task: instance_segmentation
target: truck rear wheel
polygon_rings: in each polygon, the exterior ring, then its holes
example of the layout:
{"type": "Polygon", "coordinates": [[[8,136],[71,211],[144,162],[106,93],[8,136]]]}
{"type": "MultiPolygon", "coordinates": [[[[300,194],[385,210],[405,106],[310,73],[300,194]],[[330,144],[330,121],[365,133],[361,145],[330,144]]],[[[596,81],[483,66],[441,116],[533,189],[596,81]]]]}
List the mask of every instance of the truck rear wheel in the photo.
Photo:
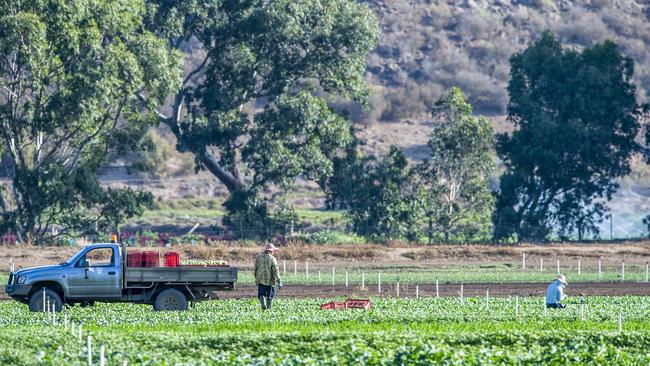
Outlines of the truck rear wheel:
{"type": "Polygon", "coordinates": [[[34,292],[30,298],[28,305],[31,312],[44,312],[47,308],[47,300],[49,300],[51,308],[52,306],[56,312],[61,312],[63,304],[60,295],[56,292],[50,289],[46,289],[45,294],[45,308],[43,302],[43,298],[44,298],[42,289],[34,292]]]}
{"type": "Polygon", "coordinates": [[[182,311],[187,310],[188,306],[188,302],[186,297],[181,291],[174,289],[166,289],[158,294],[153,305],[155,311],[182,311]]]}

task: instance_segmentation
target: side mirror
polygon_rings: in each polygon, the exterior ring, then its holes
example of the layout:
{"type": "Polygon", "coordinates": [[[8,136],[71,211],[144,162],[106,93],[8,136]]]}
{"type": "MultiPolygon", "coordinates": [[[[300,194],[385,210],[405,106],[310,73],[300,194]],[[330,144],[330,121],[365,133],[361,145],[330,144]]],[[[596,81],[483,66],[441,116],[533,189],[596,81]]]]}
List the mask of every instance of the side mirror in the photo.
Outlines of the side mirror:
{"type": "Polygon", "coordinates": [[[79,260],[76,267],[79,268],[88,268],[89,266],[89,264],[85,257],[79,260]]]}

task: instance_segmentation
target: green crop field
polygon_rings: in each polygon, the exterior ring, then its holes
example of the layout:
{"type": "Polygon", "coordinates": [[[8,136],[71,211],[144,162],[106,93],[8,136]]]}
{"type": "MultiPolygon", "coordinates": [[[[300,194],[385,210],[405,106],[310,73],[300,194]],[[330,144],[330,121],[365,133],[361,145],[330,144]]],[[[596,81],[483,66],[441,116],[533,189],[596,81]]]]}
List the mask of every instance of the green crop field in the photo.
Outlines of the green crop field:
{"type": "Polygon", "coordinates": [[[93,364],[99,364],[99,347],[104,346],[107,365],[137,364],[156,365],[277,365],[287,364],[320,365],[394,365],[464,364],[475,365],[504,364],[560,364],[647,365],[650,361],[650,297],[588,297],[581,305],[576,298],[566,310],[543,310],[543,298],[525,298],[518,301],[512,298],[468,298],[461,304],[459,299],[449,298],[391,299],[373,299],[374,310],[319,310],[322,300],[276,299],[273,310],[262,312],[254,300],[233,300],[202,303],[186,312],[155,313],[150,306],[123,304],[103,304],[90,308],[70,308],[64,312],[66,320],[83,324],[82,340],[65,328],[62,314],[58,314],[55,322],[45,314],[30,314],[25,306],[14,302],[0,302],[0,364],[27,365],[87,365],[87,335],[92,337],[91,355],[93,364]],[[622,327],[619,332],[619,313],[622,327]]]}

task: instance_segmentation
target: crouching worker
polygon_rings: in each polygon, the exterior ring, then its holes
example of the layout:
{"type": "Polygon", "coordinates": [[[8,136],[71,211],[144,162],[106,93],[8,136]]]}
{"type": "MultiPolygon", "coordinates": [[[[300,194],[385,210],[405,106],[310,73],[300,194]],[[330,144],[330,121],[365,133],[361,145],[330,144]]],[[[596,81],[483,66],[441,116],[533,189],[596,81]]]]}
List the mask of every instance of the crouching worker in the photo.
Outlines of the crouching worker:
{"type": "Polygon", "coordinates": [[[564,290],[567,285],[566,279],[564,275],[560,274],[557,277],[549,286],[546,293],[546,307],[549,308],[562,309],[566,307],[562,302],[565,299],[564,290]]]}
{"type": "Polygon", "coordinates": [[[278,263],[276,259],[273,255],[277,249],[274,245],[269,243],[266,246],[264,251],[258,255],[255,262],[254,271],[255,278],[258,289],[258,298],[261,304],[262,310],[270,309],[275,295],[275,286],[278,285],[281,289],[282,285],[279,275],[278,263]]]}

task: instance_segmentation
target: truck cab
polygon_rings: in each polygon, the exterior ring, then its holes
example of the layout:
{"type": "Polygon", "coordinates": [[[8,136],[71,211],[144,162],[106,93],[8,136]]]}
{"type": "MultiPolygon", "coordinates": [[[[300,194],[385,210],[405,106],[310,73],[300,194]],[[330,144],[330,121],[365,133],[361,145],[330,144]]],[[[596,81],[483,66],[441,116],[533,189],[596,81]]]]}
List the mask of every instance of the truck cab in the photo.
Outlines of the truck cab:
{"type": "Polygon", "coordinates": [[[4,292],[13,298],[28,305],[31,311],[45,311],[48,303],[58,312],[62,309],[63,304],[91,304],[96,301],[111,302],[130,302],[152,304],[155,310],[187,310],[187,303],[215,298],[211,293],[217,290],[233,290],[237,277],[237,269],[232,267],[215,267],[135,268],[127,267],[125,261],[127,248],[114,243],[100,243],[84,247],[67,261],[58,265],[29,268],[10,273],[9,280],[4,292]]]}

